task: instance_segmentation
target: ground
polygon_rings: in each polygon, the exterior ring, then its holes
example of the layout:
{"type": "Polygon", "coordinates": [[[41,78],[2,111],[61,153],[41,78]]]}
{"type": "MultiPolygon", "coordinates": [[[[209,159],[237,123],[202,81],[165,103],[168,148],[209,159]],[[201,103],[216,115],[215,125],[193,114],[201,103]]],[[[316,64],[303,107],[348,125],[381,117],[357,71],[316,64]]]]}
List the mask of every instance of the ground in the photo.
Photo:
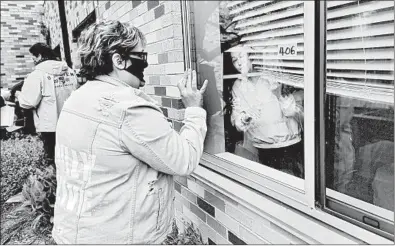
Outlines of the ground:
{"type": "MultiPolygon", "coordinates": [[[[40,236],[34,233],[33,232],[29,224],[23,228],[20,228],[19,232],[15,235],[7,239],[5,237],[7,236],[3,235],[0,237],[2,237],[1,241],[6,240],[8,240],[2,244],[17,245],[23,245],[32,244],[37,245],[48,244],[52,244],[50,245],[56,244],[50,235],[42,235],[40,236]]],[[[7,222],[6,222],[5,218],[10,215],[10,212],[18,205],[14,203],[12,204],[8,204],[6,203],[1,205],[1,226],[3,229],[3,226],[7,226],[7,222]]]]}
{"type": "MultiPolygon", "coordinates": [[[[50,215],[53,215],[53,210],[45,210],[47,202],[55,199],[56,183],[56,179],[52,172],[49,176],[42,170],[47,167],[44,160],[43,153],[43,146],[41,140],[38,136],[27,136],[23,134],[2,134],[1,143],[1,196],[0,202],[1,212],[1,244],[16,244],[20,245],[29,244],[56,244],[50,234],[52,226],[49,219],[50,215]],[[36,205],[28,206],[17,216],[14,215],[15,209],[20,208],[20,203],[5,203],[8,199],[21,192],[22,189],[24,192],[24,200],[36,205]],[[38,218],[41,213],[46,216],[47,220],[43,220],[35,227],[46,233],[39,232],[37,233],[33,231],[34,219],[38,218]],[[51,189],[37,188],[37,181],[44,185],[43,181],[47,182],[52,181],[51,186],[46,185],[51,189]],[[32,214],[33,206],[36,212],[32,214]],[[45,199],[41,196],[45,193],[45,199]]],[[[202,244],[201,234],[191,225],[186,225],[185,231],[179,233],[176,225],[174,224],[172,232],[163,244],[202,244]]]]}

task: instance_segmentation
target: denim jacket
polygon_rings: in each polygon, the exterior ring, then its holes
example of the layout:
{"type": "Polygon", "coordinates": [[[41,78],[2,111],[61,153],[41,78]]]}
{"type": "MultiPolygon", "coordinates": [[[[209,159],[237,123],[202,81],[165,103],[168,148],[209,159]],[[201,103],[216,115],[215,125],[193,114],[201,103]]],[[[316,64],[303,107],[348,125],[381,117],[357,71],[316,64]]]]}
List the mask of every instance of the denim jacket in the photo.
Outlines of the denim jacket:
{"type": "Polygon", "coordinates": [[[96,80],[90,81],[72,94],[63,107],[56,130],[56,149],[57,187],[54,220],[53,237],[58,244],[160,244],[171,230],[171,224],[174,217],[174,192],[173,175],[190,175],[197,166],[203,151],[203,144],[206,132],[206,111],[200,108],[192,107],[186,109],[184,125],[179,133],[172,129],[156,102],[144,93],[108,76],[98,76],[96,80]]]}

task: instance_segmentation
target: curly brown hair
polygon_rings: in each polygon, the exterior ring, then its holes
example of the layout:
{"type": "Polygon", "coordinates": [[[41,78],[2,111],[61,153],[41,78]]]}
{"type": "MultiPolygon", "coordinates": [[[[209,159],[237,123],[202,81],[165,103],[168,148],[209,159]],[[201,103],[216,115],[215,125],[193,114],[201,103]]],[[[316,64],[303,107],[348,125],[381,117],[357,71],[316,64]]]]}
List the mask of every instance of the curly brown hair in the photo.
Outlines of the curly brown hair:
{"type": "Polygon", "coordinates": [[[113,69],[112,62],[112,58],[113,54],[117,53],[126,58],[127,54],[129,53],[141,42],[144,47],[146,44],[146,39],[143,33],[138,28],[127,22],[123,23],[118,21],[109,20],[111,21],[103,21],[90,25],[87,29],[83,31],[78,41],[79,45],[79,48],[77,52],[81,60],[81,67],[80,74],[89,80],[95,78],[96,76],[110,73],[113,69]]]}

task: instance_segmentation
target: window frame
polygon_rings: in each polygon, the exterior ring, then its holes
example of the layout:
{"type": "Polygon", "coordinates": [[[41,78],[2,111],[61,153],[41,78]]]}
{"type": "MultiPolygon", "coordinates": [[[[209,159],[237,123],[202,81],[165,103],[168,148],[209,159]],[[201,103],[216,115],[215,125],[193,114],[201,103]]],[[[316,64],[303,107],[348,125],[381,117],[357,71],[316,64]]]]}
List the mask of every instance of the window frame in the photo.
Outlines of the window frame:
{"type": "MultiPolygon", "coordinates": [[[[78,47],[78,40],[83,30],[87,28],[89,26],[97,22],[98,20],[95,8],[94,10],[85,17],[72,31],[72,42],[73,48],[78,47]]],[[[86,83],[87,79],[84,77],[80,75],[80,68],[74,68],[75,71],[78,79],[78,84],[82,85],[86,83]]]]}
{"type": "MultiPolygon", "coordinates": [[[[239,182],[247,183],[255,189],[271,196],[279,200],[287,201],[295,206],[300,206],[314,208],[315,201],[307,198],[314,197],[314,184],[315,160],[314,151],[305,151],[305,179],[299,181],[305,181],[301,186],[300,182],[295,186],[291,185],[296,178],[289,174],[258,164],[265,169],[265,174],[257,174],[256,169],[255,179],[251,179],[251,174],[247,175],[240,175],[240,173],[245,173],[246,169],[239,161],[234,161],[234,158],[219,158],[218,156],[209,154],[205,152],[202,157],[202,164],[208,168],[222,174],[239,182]],[[274,179],[271,177],[282,177],[278,179],[274,179]]],[[[304,72],[305,76],[304,93],[305,116],[304,149],[310,149],[314,145],[315,128],[314,123],[314,92],[315,88],[314,81],[315,77],[314,72],[314,46],[315,42],[314,37],[314,22],[315,24],[314,2],[304,2],[304,43],[305,47],[313,47],[309,49],[304,49],[304,72]]],[[[187,59],[185,63],[185,69],[191,68],[196,69],[197,64],[190,58],[195,57],[192,37],[194,37],[192,25],[193,21],[191,13],[191,7],[189,2],[181,0],[181,6],[184,40],[184,57],[187,59]]],[[[245,162],[253,163],[245,159],[245,162]]]]}
{"type": "MultiPolygon", "coordinates": [[[[365,218],[381,224],[384,223],[385,228],[391,227],[391,222],[383,216],[389,215],[385,209],[364,202],[330,189],[326,187],[326,175],[325,171],[326,161],[326,134],[325,127],[327,123],[325,122],[326,114],[326,100],[328,93],[326,93],[327,71],[327,2],[323,1],[318,4],[319,20],[317,31],[320,37],[317,43],[318,52],[320,57],[317,61],[319,67],[317,77],[317,81],[319,81],[319,85],[317,89],[317,108],[316,112],[318,116],[319,114],[317,127],[319,131],[319,136],[325,136],[316,140],[319,142],[317,150],[318,157],[317,168],[318,185],[316,194],[317,202],[317,206],[321,208],[324,212],[349,222],[395,242],[394,235],[370,225],[366,222],[363,222],[365,218]],[[373,210],[378,211],[375,213],[368,212],[373,210]],[[360,204],[356,204],[357,200],[360,204]]],[[[393,234],[395,231],[394,220],[394,212],[392,212],[392,220],[393,234]]]]}
{"type": "MultiPolygon", "coordinates": [[[[326,38],[326,16],[325,1],[304,1],[304,108],[305,119],[304,124],[304,149],[305,177],[302,190],[300,185],[296,186],[283,184],[298,178],[260,164],[261,169],[265,169],[265,174],[259,173],[254,170],[247,170],[246,165],[255,163],[248,160],[241,161],[237,156],[225,158],[218,157],[224,154],[214,155],[204,152],[200,161],[201,166],[209,170],[259,192],[263,196],[269,196],[296,209],[305,213],[314,218],[329,224],[333,227],[366,242],[373,242],[377,240],[386,240],[381,236],[373,233],[332,212],[325,209],[325,200],[322,195],[325,188],[321,178],[325,170],[321,164],[324,163],[325,153],[323,147],[325,147],[325,138],[321,138],[325,119],[323,110],[324,104],[326,68],[325,64],[326,38]],[[245,170],[249,171],[248,175],[245,170]]],[[[194,21],[189,0],[180,0],[182,25],[184,41],[184,47],[185,69],[191,68],[196,69],[197,65],[192,58],[196,57],[195,50],[193,22],[194,21]]]]}
{"type": "Polygon", "coordinates": [[[97,21],[97,19],[96,10],[94,10],[86,16],[72,31],[72,41],[73,43],[77,43],[78,39],[80,36],[83,30],[92,24],[96,23],[97,21]]]}

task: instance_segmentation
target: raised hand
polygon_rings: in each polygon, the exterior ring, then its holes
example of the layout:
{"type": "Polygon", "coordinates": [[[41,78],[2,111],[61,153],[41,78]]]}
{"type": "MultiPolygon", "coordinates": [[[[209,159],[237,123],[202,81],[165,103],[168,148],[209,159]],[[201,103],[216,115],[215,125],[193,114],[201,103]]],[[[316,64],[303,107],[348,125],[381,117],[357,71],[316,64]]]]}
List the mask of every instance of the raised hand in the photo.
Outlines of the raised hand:
{"type": "Polygon", "coordinates": [[[206,79],[203,84],[203,85],[200,90],[197,89],[196,72],[194,69],[193,72],[190,68],[189,70],[185,71],[184,76],[178,83],[177,85],[179,90],[180,90],[181,98],[186,108],[187,107],[202,107],[203,103],[203,95],[206,90],[208,83],[206,79]]]}

